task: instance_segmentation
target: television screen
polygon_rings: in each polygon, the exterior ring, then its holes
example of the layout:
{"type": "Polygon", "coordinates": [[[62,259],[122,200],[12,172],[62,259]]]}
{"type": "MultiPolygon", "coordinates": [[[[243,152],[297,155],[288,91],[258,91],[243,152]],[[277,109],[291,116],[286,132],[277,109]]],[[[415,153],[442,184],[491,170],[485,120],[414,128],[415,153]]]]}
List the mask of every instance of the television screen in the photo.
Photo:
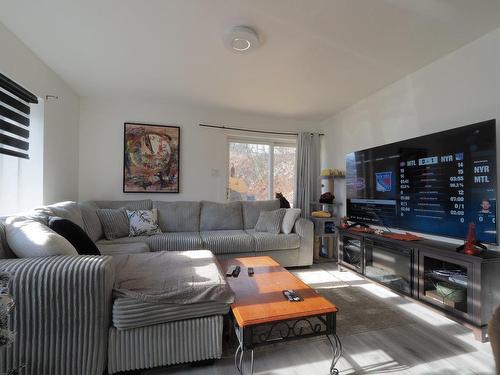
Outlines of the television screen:
{"type": "Polygon", "coordinates": [[[346,181],[347,215],[351,221],[409,230],[423,233],[465,239],[469,223],[476,223],[476,238],[484,243],[497,244],[496,217],[496,124],[495,119],[480,123],[415,138],[348,154],[346,162],[346,181]]]}

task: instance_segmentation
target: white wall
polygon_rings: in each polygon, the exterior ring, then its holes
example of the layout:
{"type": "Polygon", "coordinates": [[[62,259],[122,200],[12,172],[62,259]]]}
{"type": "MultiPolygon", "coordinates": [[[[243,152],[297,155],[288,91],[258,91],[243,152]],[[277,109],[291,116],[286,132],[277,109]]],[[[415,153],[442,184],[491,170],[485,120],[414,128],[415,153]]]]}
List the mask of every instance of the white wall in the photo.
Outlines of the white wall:
{"type": "Polygon", "coordinates": [[[0,58],[0,72],[12,79],[39,97],[44,99],[47,94],[60,96],[58,101],[44,101],[44,138],[43,193],[43,203],[49,204],[57,201],[68,200],[76,200],[78,196],[78,132],[79,110],[79,98],[64,82],[11,32],[0,22],[0,44],[2,51],[0,58]]]}
{"type": "MultiPolygon", "coordinates": [[[[399,81],[377,92],[322,123],[322,128],[325,133],[322,152],[322,163],[324,167],[333,167],[345,169],[345,155],[350,152],[473,123],[494,118],[500,121],[500,28],[429,65],[399,81]]],[[[345,203],[345,180],[336,185],[336,194],[339,200],[345,203]]],[[[497,130],[497,145],[500,138],[500,130],[497,130]]],[[[500,168],[500,159],[496,164],[500,168]]]]}
{"type": "Polygon", "coordinates": [[[227,152],[226,136],[223,131],[198,127],[198,123],[219,124],[257,129],[286,131],[311,130],[310,124],[294,120],[260,116],[200,107],[171,101],[167,102],[150,100],[95,98],[82,98],[80,123],[79,192],[79,200],[108,199],[138,199],[149,198],[161,200],[210,200],[221,201],[225,199],[227,168],[227,152]],[[180,165],[180,194],[122,193],[123,167],[123,140],[124,122],[133,122],[181,126],[180,165]]]}

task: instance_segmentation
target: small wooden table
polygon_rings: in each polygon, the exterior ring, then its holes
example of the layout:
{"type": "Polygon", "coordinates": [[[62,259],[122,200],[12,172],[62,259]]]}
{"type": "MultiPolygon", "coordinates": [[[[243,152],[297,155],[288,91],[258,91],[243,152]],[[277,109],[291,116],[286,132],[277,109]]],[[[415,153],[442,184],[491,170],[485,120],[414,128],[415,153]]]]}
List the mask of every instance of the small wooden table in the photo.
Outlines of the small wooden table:
{"type": "Polygon", "coordinates": [[[250,374],[253,374],[254,360],[254,348],[262,345],[316,336],[326,336],[332,348],[333,358],[330,368],[330,375],[339,374],[335,366],[342,354],[342,345],[336,333],[336,314],[338,310],[333,304],[284,268],[270,257],[246,257],[224,260],[220,262],[224,272],[232,265],[238,265],[242,268],[238,278],[228,277],[227,280],[235,294],[235,299],[231,307],[234,328],[240,345],[235,351],[235,365],[239,373],[243,375],[243,360],[245,352],[250,352],[250,374]],[[299,302],[289,302],[282,293],[285,289],[293,289],[304,300],[299,302]],[[249,266],[254,268],[254,276],[249,276],[247,270],[249,266]]]}

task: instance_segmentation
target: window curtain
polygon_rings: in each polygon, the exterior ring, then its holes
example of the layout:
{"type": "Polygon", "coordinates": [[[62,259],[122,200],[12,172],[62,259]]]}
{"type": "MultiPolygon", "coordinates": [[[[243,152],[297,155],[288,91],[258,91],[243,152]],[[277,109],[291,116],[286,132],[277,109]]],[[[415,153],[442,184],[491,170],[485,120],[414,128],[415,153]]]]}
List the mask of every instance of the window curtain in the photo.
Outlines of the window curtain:
{"type": "Polygon", "coordinates": [[[301,209],[303,218],[310,216],[311,210],[310,202],[318,202],[321,193],[320,176],[320,137],[319,133],[303,132],[298,135],[296,174],[296,192],[294,206],[301,209]]]}

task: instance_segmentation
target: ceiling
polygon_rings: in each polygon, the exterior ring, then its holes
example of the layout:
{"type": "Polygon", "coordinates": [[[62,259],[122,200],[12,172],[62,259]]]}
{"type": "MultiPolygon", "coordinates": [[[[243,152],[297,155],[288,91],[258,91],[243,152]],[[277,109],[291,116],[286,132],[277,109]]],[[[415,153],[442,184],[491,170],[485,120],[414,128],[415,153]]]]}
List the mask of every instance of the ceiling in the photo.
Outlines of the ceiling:
{"type": "Polygon", "coordinates": [[[80,0],[0,0],[0,20],[71,86],[80,96],[128,96],[182,100],[199,105],[301,119],[320,120],[500,26],[500,1],[495,0],[80,0]],[[224,47],[222,34],[233,25],[253,26],[260,34],[263,41],[261,47],[246,54],[236,54],[224,47]]]}

